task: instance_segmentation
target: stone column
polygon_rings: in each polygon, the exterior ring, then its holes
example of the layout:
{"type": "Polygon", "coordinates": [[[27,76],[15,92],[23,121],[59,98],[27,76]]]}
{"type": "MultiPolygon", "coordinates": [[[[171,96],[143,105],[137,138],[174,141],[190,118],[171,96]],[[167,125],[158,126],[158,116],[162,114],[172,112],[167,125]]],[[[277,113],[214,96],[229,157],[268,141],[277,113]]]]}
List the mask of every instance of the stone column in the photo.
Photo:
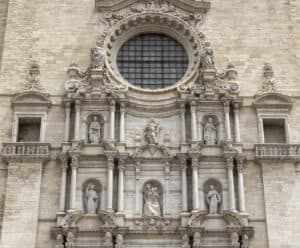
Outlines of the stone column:
{"type": "Polygon", "coordinates": [[[60,198],[59,211],[62,212],[66,211],[65,210],[66,204],[65,205],[66,193],[66,187],[67,175],[68,161],[68,157],[66,153],[61,153],[59,158],[61,167],[61,181],[60,198]]]}
{"type": "Polygon", "coordinates": [[[116,101],[112,100],[110,102],[110,140],[113,141],[115,140],[115,102],[116,101]]]}
{"type": "Polygon", "coordinates": [[[165,180],[165,201],[164,214],[167,215],[170,213],[170,197],[169,193],[170,194],[169,190],[170,178],[170,164],[168,161],[165,165],[165,170],[164,174],[165,174],[164,176],[165,180]]]}
{"type": "Polygon", "coordinates": [[[239,205],[239,209],[241,213],[245,213],[246,212],[245,201],[244,184],[244,158],[238,158],[237,162],[238,180],[238,189],[239,205]]]}
{"type": "Polygon", "coordinates": [[[229,210],[234,211],[236,211],[235,196],[234,184],[233,171],[233,157],[230,157],[226,158],[227,173],[228,181],[229,201],[229,210]]]}
{"type": "Polygon", "coordinates": [[[193,195],[193,211],[198,211],[199,209],[199,189],[198,166],[198,160],[199,156],[198,154],[196,155],[192,155],[192,177],[193,195]]]}
{"type": "Polygon", "coordinates": [[[121,157],[120,159],[119,157],[119,163],[118,168],[119,172],[118,181],[118,212],[121,213],[124,211],[124,178],[125,162],[125,158],[121,157]]]}
{"type": "Polygon", "coordinates": [[[183,156],[181,156],[180,159],[181,173],[181,177],[182,201],[182,212],[187,212],[188,210],[188,201],[187,184],[187,174],[186,169],[187,171],[187,165],[186,158],[183,156]]]}
{"type": "Polygon", "coordinates": [[[74,130],[75,128],[74,134],[74,138],[75,140],[79,140],[80,138],[80,122],[81,106],[81,100],[77,99],[75,102],[75,125],[74,130]]]}
{"type": "Polygon", "coordinates": [[[185,115],[186,111],[185,107],[185,103],[181,103],[180,105],[180,109],[181,125],[181,143],[186,143],[186,122],[185,115]]]}
{"type": "Polygon", "coordinates": [[[125,103],[121,103],[120,106],[120,142],[123,143],[125,142],[125,116],[126,108],[125,103]]]}
{"type": "Polygon", "coordinates": [[[114,157],[110,155],[109,155],[107,159],[107,203],[106,210],[112,212],[113,210],[113,177],[114,161],[114,157]]]}
{"type": "Polygon", "coordinates": [[[135,170],[136,181],[135,190],[136,188],[135,197],[135,214],[138,215],[140,214],[140,163],[138,162],[137,161],[135,170]]]}
{"type": "Polygon", "coordinates": [[[224,119],[225,127],[225,133],[226,141],[232,141],[230,120],[230,104],[229,100],[225,100],[224,103],[224,113],[225,121],[224,119]]]}
{"type": "Polygon", "coordinates": [[[70,102],[66,102],[65,107],[65,120],[64,137],[64,141],[67,142],[70,140],[70,118],[71,108],[71,104],[70,102]]]}
{"type": "Polygon", "coordinates": [[[234,103],[234,121],[235,141],[236,143],[240,143],[241,141],[240,135],[240,131],[239,114],[239,103],[234,103]]]}
{"type": "Polygon", "coordinates": [[[198,140],[197,135],[197,121],[196,114],[197,116],[196,111],[196,103],[197,102],[193,101],[190,103],[191,113],[191,131],[192,141],[195,142],[198,140]]]}
{"type": "Polygon", "coordinates": [[[76,207],[76,195],[77,177],[77,172],[79,163],[78,163],[80,155],[80,153],[74,153],[70,156],[72,156],[71,169],[71,178],[70,195],[70,209],[75,209],[76,207]]]}

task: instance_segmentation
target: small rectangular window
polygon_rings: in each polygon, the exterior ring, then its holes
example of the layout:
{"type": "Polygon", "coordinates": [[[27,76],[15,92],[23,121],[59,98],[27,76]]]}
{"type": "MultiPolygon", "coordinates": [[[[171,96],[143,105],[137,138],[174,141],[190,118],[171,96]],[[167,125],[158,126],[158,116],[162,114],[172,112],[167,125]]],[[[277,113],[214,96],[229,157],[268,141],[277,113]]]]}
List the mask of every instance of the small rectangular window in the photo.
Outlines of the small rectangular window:
{"type": "Polygon", "coordinates": [[[263,119],[264,140],[265,142],[266,143],[285,143],[287,142],[285,128],[285,120],[283,119],[263,119]]]}
{"type": "Polygon", "coordinates": [[[17,142],[39,142],[40,140],[41,120],[41,118],[35,117],[21,117],[20,119],[19,117],[18,128],[17,142]]]}

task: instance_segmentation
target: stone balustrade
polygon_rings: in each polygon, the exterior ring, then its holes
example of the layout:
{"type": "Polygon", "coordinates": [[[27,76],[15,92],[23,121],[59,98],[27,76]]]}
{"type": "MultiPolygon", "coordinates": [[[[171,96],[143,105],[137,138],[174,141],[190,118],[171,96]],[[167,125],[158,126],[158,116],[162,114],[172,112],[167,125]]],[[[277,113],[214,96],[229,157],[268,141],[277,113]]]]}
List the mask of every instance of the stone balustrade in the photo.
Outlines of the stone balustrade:
{"type": "Polygon", "coordinates": [[[1,154],[2,158],[8,162],[13,161],[25,162],[29,160],[33,160],[42,161],[48,160],[50,156],[50,144],[46,143],[32,142],[22,142],[18,143],[3,143],[3,148],[1,154]]]}
{"type": "Polygon", "coordinates": [[[276,160],[278,159],[283,160],[281,159],[287,160],[287,159],[291,160],[295,160],[300,159],[300,144],[285,144],[275,143],[271,143],[269,144],[257,144],[254,146],[255,152],[255,157],[256,159],[265,160],[276,160]]]}

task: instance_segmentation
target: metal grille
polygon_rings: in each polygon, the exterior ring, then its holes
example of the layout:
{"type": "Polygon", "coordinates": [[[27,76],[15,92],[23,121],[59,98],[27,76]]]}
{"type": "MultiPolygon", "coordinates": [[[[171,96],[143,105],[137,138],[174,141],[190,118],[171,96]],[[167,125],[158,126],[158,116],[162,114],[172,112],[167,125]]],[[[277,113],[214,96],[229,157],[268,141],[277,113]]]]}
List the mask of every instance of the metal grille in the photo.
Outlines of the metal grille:
{"type": "Polygon", "coordinates": [[[174,84],[180,80],[184,75],[188,67],[188,56],[183,46],[174,39],[162,34],[152,34],[150,33],[137,36],[125,43],[120,49],[117,60],[119,70],[122,76],[129,82],[139,87],[151,89],[163,88],[174,84]]]}

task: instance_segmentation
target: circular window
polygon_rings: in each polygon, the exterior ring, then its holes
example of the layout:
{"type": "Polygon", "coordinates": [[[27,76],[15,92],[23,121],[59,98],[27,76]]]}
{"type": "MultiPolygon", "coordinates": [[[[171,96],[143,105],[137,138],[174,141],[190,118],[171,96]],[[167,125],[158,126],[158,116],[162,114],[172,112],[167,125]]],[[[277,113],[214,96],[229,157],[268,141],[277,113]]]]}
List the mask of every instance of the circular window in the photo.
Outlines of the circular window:
{"type": "Polygon", "coordinates": [[[164,34],[159,34],[151,33],[149,34],[144,34],[136,36],[125,43],[120,50],[117,57],[117,62],[118,68],[122,76],[129,82],[136,86],[148,89],[155,89],[164,88],[173,85],[182,79],[188,68],[189,61],[188,56],[184,47],[174,39],[164,34]]]}

